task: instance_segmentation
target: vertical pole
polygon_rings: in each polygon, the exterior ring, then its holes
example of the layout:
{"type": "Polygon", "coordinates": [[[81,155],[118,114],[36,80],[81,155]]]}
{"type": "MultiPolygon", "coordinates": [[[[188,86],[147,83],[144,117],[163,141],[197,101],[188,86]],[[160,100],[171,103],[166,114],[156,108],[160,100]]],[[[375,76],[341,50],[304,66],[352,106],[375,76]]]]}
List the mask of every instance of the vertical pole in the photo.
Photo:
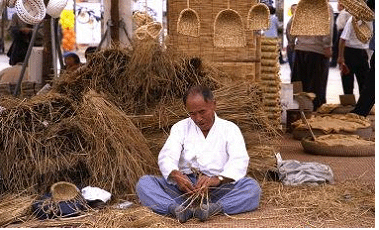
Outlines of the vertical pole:
{"type": "Polygon", "coordinates": [[[50,19],[51,34],[52,50],[53,69],[54,71],[54,78],[58,77],[57,76],[57,56],[56,47],[55,30],[55,24],[54,19],[52,16],[50,19]]]}
{"type": "Polygon", "coordinates": [[[256,58],[257,62],[255,62],[255,80],[256,82],[260,82],[261,81],[260,77],[261,73],[261,35],[260,31],[254,31],[253,33],[253,37],[255,37],[256,49],[256,58]]]}
{"type": "Polygon", "coordinates": [[[111,0],[111,10],[110,10],[112,26],[110,32],[110,34],[112,42],[117,43],[119,43],[120,40],[119,25],[120,18],[119,13],[119,0],[111,0]]]}

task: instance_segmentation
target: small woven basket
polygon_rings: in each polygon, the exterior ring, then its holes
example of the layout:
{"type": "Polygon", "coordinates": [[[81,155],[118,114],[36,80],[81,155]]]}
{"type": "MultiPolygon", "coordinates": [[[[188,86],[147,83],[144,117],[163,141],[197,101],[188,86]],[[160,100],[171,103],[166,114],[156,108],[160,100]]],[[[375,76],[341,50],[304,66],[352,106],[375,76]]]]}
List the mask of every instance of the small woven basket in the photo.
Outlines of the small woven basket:
{"type": "Polygon", "coordinates": [[[313,141],[312,137],[306,137],[301,140],[301,143],[305,151],[309,153],[318,155],[337,156],[359,157],[370,156],[375,156],[375,144],[369,145],[357,144],[353,146],[346,146],[340,145],[330,146],[321,144],[315,141],[313,141]]]}
{"type": "Polygon", "coordinates": [[[159,35],[162,30],[162,24],[159,22],[151,22],[146,25],[146,31],[151,38],[156,39],[159,35]]]}
{"type": "Polygon", "coordinates": [[[295,36],[299,35],[312,36],[321,36],[330,34],[330,20],[332,20],[330,17],[328,4],[326,0],[300,0],[297,6],[290,31],[290,34],[295,36]]]}
{"type": "Polygon", "coordinates": [[[16,7],[16,11],[21,20],[28,24],[30,24],[34,25],[40,23],[44,18],[46,14],[46,8],[43,1],[41,0],[17,0],[15,7],[16,7]]]}
{"type": "Polygon", "coordinates": [[[67,201],[74,200],[81,196],[79,189],[73,184],[68,182],[62,181],[63,182],[58,182],[52,185],[51,188],[52,200],[56,202],[67,201]]]}
{"type": "Polygon", "coordinates": [[[245,32],[241,16],[237,11],[230,9],[228,0],[228,9],[223,10],[218,13],[215,19],[214,26],[214,46],[223,48],[228,47],[246,47],[246,39],[245,32]]]}
{"type": "Polygon", "coordinates": [[[369,21],[370,21],[374,20],[375,16],[374,12],[371,10],[363,0],[339,0],[340,4],[341,4],[345,7],[346,11],[350,13],[352,16],[362,20],[369,21]]]}
{"type": "Polygon", "coordinates": [[[140,12],[136,12],[134,13],[132,18],[134,22],[137,26],[138,27],[145,25],[151,22],[153,22],[153,20],[151,16],[146,13],[140,12]]]}
{"type": "Polygon", "coordinates": [[[354,29],[357,39],[366,44],[367,43],[369,42],[373,35],[373,33],[370,28],[368,24],[365,21],[361,20],[360,22],[362,23],[359,23],[359,20],[357,18],[353,17],[352,20],[352,25],[354,29]]]}
{"type": "Polygon", "coordinates": [[[200,21],[198,13],[194,10],[189,7],[189,0],[187,0],[187,8],[181,11],[177,22],[177,32],[184,35],[189,36],[195,37],[199,37],[200,33],[200,21]]]}
{"type": "Polygon", "coordinates": [[[247,28],[250,30],[265,30],[269,28],[270,24],[270,13],[269,9],[266,4],[260,3],[256,4],[254,4],[250,9],[248,13],[247,20],[247,28]]]}
{"type": "Polygon", "coordinates": [[[148,38],[149,36],[148,32],[147,31],[147,25],[142,25],[144,26],[141,26],[135,30],[134,34],[137,39],[140,40],[144,40],[148,38]]]}
{"type": "Polygon", "coordinates": [[[52,17],[55,18],[59,18],[61,13],[64,9],[67,4],[67,0],[51,0],[48,3],[47,7],[46,5],[46,13],[52,17]]]}

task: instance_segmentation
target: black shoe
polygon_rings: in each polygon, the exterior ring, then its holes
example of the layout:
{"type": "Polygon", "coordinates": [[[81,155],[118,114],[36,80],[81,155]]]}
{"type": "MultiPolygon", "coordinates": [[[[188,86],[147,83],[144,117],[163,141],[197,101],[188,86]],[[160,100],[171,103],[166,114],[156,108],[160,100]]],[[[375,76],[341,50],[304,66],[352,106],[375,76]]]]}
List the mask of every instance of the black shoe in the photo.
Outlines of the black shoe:
{"type": "Polygon", "coordinates": [[[193,217],[193,209],[191,208],[185,208],[181,205],[171,205],[169,208],[170,213],[181,223],[183,223],[187,221],[193,217]]]}
{"type": "Polygon", "coordinates": [[[208,205],[204,204],[202,205],[194,211],[194,216],[200,220],[202,222],[206,220],[210,217],[218,213],[222,212],[222,206],[218,203],[211,203],[208,205]]]}

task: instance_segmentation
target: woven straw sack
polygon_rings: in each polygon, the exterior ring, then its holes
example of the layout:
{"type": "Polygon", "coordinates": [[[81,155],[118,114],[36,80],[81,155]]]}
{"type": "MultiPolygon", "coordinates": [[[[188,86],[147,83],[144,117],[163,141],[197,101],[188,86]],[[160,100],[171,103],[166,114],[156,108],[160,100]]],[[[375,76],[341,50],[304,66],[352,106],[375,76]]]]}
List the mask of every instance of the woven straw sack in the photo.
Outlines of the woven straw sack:
{"type": "Polygon", "coordinates": [[[262,47],[264,44],[265,46],[268,45],[268,46],[271,45],[277,46],[279,42],[279,39],[278,38],[262,37],[261,42],[262,47]]]}
{"type": "Polygon", "coordinates": [[[374,19],[375,15],[374,13],[367,5],[363,0],[339,0],[340,3],[345,7],[346,11],[350,13],[352,16],[362,20],[369,21],[375,20],[374,19]]]}
{"type": "Polygon", "coordinates": [[[297,6],[294,16],[290,32],[291,35],[320,36],[327,35],[331,34],[330,33],[330,20],[332,20],[330,17],[328,4],[326,0],[300,0],[297,6]]]}
{"type": "MultiPolygon", "coordinates": [[[[351,157],[368,156],[375,156],[375,141],[374,143],[373,141],[371,145],[364,144],[360,144],[358,141],[354,146],[334,145],[330,146],[320,143],[316,141],[313,141],[311,137],[306,137],[301,140],[301,143],[305,151],[309,153],[318,155],[337,156],[347,156],[351,157]]],[[[357,140],[359,140],[359,137],[357,137],[357,140]]],[[[355,137],[354,135],[351,137],[355,137]]]]}
{"type": "Polygon", "coordinates": [[[195,37],[199,37],[200,33],[200,21],[198,13],[194,10],[189,7],[189,0],[187,0],[187,8],[181,11],[178,18],[177,25],[177,32],[184,35],[189,36],[195,37]]]}
{"type": "Polygon", "coordinates": [[[58,182],[52,185],[50,189],[51,190],[52,198],[55,202],[66,201],[73,200],[79,197],[80,196],[80,192],[78,188],[73,184],[68,182],[62,181],[63,182],[58,182]]]}
{"type": "Polygon", "coordinates": [[[234,10],[230,9],[226,9],[219,12],[216,17],[214,24],[214,46],[223,48],[226,47],[246,47],[246,39],[245,32],[241,16],[234,10]]]}
{"type": "Polygon", "coordinates": [[[2,1],[6,1],[6,3],[7,7],[12,8],[14,8],[16,4],[16,1],[18,0],[4,0],[2,1]]]}
{"type": "Polygon", "coordinates": [[[32,25],[40,23],[44,18],[46,14],[46,8],[43,1],[41,0],[17,0],[15,7],[16,7],[16,11],[21,20],[28,24],[32,24],[32,25]]]}
{"type": "Polygon", "coordinates": [[[369,26],[366,22],[362,20],[360,21],[361,23],[356,19],[358,18],[353,17],[352,20],[352,25],[354,29],[357,39],[361,41],[363,43],[368,43],[372,37],[373,36],[373,32],[371,30],[369,26]]]}
{"type": "Polygon", "coordinates": [[[162,29],[162,24],[159,22],[151,22],[153,23],[148,23],[146,26],[146,31],[151,38],[156,39],[159,35],[162,29]]]}
{"type": "Polygon", "coordinates": [[[146,13],[140,12],[135,12],[133,15],[133,20],[137,26],[138,27],[140,27],[149,23],[153,22],[153,20],[151,16],[146,13]]]}
{"type": "Polygon", "coordinates": [[[46,7],[46,13],[52,17],[55,18],[59,18],[61,13],[67,4],[67,0],[49,0],[48,5],[46,7]]]}
{"type": "Polygon", "coordinates": [[[265,30],[269,28],[270,24],[270,13],[269,9],[266,4],[260,3],[253,5],[250,9],[248,13],[247,20],[247,28],[250,30],[265,30]]]}

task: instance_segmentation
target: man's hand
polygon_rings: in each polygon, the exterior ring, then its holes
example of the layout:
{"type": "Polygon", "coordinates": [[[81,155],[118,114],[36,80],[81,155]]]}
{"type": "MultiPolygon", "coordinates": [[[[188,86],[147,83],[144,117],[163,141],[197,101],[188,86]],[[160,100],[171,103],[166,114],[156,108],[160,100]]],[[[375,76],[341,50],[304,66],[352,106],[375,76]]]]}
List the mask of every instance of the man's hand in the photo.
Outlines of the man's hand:
{"type": "Polygon", "coordinates": [[[173,170],[170,174],[169,177],[174,180],[177,184],[180,190],[185,193],[192,194],[194,190],[194,188],[192,183],[188,177],[181,172],[177,170],[173,170]]]}
{"type": "Polygon", "coordinates": [[[329,48],[324,48],[325,56],[327,58],[331,58],[332,56],[332,47],[327,47],[329,48]]]}
{"type": "Polygon", "coordinates": [[[195,186],[195,188],[196,192],[201,193],[205,193],[209,188],[210,187],[216,187],[220,185],[221,183],[221,182],[218,178],[218,177],[213,176],[211,177],[201,174],[198,179],[197,183],[195,186]]]}

